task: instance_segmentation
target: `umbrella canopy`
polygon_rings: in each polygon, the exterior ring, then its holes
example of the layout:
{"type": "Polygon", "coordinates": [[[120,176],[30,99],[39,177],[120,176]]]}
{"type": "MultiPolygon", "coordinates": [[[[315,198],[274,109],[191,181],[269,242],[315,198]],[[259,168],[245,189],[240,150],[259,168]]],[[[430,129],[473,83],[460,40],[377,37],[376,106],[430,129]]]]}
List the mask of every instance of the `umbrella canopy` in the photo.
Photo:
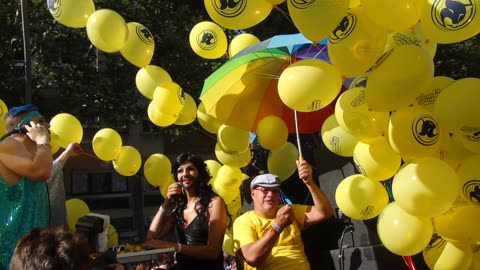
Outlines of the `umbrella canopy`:
{"type": "MultiPolygon", "coordinates": [[[[326,59],[326,44],[313,45],[307,40],[298,35],[286,35],[294,37],[277,36],[244,49],[209,76],[205,81],[200,98],[204,105],[207,113],[226,124],[254,132],[259,121],[270,115],[274,115],[283,119],[287,125],[290,133],[295,133],[294,111],[286,106],[279,97],[277,87],[279,77],[285,68],[298,59],[309,58],[317,58],[326,59]],[[272,46],[276,48],[268,48],[272,46]]],[[[323,121],[334,112],[334,104],[331,104],[318,111],[310,112],[296,112],[299,125],[299,133],[311,133],[320,131],[323,121]]]]}

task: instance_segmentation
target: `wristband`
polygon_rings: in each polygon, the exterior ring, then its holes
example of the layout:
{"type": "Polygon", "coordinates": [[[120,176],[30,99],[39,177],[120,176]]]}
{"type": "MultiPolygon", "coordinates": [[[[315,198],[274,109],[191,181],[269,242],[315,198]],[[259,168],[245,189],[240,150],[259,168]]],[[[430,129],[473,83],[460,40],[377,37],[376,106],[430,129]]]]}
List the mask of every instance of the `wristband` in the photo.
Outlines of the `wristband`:
{"type": "Polygon", "coordinates": [[[177,253],[181,253],[182,249],[182,245],[179,241],[177,244],[177,253]]]}
{"type": "Polygon", "coordinates": [[[47,146],[47,147],[51,148],[51,145],[48,143],[39,143],[41,144],[37,144],[36,147],[39,148],[43,146],[47,146]]]}
{"type": "Polygon", "coordinates": [[[272,227],[276,232],[281,233],[283,230],[283,228],[282,228],[274,222],[272,223],[272,227]]]}
{"type": "Polygon", "coordinates": [[[165,215],[165,207],[164,209],[162,204],[159,208],[159,211],[162,216],[165,215]]]}

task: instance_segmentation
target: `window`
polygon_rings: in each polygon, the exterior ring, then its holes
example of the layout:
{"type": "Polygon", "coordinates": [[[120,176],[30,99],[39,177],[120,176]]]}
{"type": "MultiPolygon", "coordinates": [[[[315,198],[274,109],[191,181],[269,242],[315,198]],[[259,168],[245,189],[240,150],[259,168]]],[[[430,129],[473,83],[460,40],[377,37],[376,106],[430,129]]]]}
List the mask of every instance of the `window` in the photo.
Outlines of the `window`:
{"type": "Polygon", "coordinates": [[[128,191],[128,184],[127,177],[111,172],[73,172],[72,177],[71,186],[72,184],[72,195],[100,194],[124,193],[128,191]]]}

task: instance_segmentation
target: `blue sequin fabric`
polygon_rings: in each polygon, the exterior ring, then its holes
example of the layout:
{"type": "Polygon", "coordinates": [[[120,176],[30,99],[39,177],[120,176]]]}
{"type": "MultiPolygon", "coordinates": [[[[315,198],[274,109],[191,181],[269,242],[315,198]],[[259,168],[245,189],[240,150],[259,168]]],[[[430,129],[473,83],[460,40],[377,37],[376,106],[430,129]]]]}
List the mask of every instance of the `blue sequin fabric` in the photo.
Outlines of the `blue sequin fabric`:
{"type": "Polygon", "coordinates": [[[49,206],[47,190],[45,182],[35,182],[22,178],[18,184],[13,186],[7,185],[5,181],[0,178],[0,196],[1,200],[0,205],[0,270],[5,270],[9,268],[9,264],[17,241],[25,234],[33,228],[42,228],[48,226],[49,212],[49,206]]]}

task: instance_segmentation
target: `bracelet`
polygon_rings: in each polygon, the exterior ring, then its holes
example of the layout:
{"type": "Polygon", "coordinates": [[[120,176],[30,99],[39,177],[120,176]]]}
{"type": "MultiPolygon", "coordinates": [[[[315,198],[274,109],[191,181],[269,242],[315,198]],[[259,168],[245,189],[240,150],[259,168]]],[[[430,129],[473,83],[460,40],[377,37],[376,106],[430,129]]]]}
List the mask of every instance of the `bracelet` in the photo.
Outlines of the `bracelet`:
{"type": "Polygon", "coordinates": [[[181,253],[182,249],[182,245],[179,241],[177,244],[177,253],[181,253]]]}
{"type": "Polygon", "coordinates": [[[160,206],[158,211],[159,211],[161,216],[164,216],[165,214],[165,207],[164,209],[162,204],[161,206],[160,206]]]}
{"type": "Polygon", "coordinates": [[[36,145],[38,149],[39,148],[43,146],[46,146],[50,148],[52,148],[50,144],[48,143],[41,143],[36,145]]]}
{"type": "Polygon", "coordinates": [[[283,228],[282,228],[274,222],[272,223],[272,227],[276,232],[281,233],[283,230],[283,228]]]}

